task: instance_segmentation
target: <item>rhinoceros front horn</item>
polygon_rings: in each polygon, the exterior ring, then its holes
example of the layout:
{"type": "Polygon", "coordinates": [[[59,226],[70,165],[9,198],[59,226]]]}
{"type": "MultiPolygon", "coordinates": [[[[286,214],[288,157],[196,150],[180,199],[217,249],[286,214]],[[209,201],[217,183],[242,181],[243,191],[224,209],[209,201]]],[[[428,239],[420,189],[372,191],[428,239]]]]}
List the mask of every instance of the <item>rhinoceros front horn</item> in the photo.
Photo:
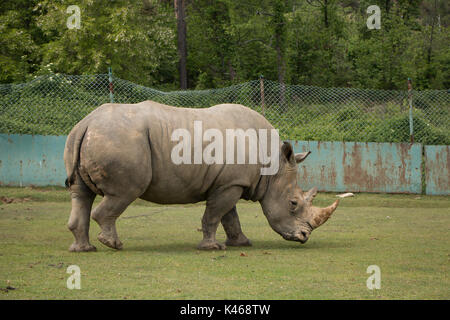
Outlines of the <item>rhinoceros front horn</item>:
{"type": "Polygon", "coordinates": [[[310,223],[311,225],[314,229],[320,226],[325,223],[336,209],[339,203],[339,200],[336,200],[333,204],[325,208],[323,208],[313,207],[313,215],[312,220],[310,223]]]}

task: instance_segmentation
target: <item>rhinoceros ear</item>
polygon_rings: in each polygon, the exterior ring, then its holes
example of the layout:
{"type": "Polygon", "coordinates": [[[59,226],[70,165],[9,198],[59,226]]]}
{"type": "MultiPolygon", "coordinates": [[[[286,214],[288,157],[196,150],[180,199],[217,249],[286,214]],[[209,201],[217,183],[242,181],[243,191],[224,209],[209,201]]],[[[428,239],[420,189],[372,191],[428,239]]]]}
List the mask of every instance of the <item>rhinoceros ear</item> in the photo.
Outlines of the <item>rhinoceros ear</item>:
{"type": "Polygon", "coordinates": [[[294,160],[294,154],[292,146],[289,142],[285,141],[284,141],[282,146],[281,149],[282,154],[288,162],[293,162],[294,160]]]}
{"type": "Polygon", "coordinates": [[[306,159],[311,152],[309,150],[308,152],[300,153],[295,154],[295,160],[297,164],[300,163],[306,159]]]}
{"type": "Polygon", "coordinates": [[[314,187],[308,191],[304,196],[305,201],[309,202],[313,202],[312,201],[317,194],[317,187],[314,187]]]}

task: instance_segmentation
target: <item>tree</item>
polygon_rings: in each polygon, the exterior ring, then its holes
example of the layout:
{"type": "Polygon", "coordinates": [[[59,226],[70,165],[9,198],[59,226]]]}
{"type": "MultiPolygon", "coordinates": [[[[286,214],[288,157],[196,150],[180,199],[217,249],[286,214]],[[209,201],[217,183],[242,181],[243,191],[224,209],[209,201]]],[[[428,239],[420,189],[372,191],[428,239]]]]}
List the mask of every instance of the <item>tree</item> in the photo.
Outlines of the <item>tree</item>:
{"type": "Polygon", "coordinates": [[[106,72],[108,66],[112,66],[114,74],[125,79],[147,85],[157,85],[161,83],[173,83],[176,66],[176,53],[173,11],[165,3],[153,1],[153,15],[145,11],[150,10],[149,3],[144,1],[130,3],[124,0],[117,0],[106,6],[102,2],[83,0],[77,2],[81,12],[81,29],[68,29],[65,22],[70,15],[66,13],[67,5],[65,1],[44,0],[38,2],[35,9],[38,13],[37,24],[49,41],[41,46],[42,58],[42,66],[52,63],[53,71],[72,74],[88,73],[93,74],[106,72]]]}
{"type": "Polygon", "coordinates": [[[329,2],[331,0],[307,0],[307,3],[312,6],[321,8],[321,9],[323,13],[323,20],[325,28],[328,28],[329,26],[329,20],[328,16],[329,2]]]}
{"type": "Polygon", "coordinates": [[[45,41],[42,34],[35,24],[35,20],[37,16],[33,9],[37,1],[28,1],[24,0],[10,1],[3,1],[0,5],[0,31],[1,35],[0,42],[0,83],[19,82],[27,80],[39,67],[41,56],[39,49],[39,44],[45,41]]]}
{"type": "Polygon", "coordinates": [[[286,20],[284,16],[285,12],[285,5],[284,0],[273,0],[273,14],[270,22],[274,31],[275,45],[274,43],[277,58],[278,80],[281,86],[280,91],[280,104],[283,111],[286,107],[285,104],[285,58],[286,44],[286,20]]]}
{"type": "Polygon", "coordinates": [[[175,0],[175,8],[177,24],[177,44],[179,61],[178,68],[179,69],[180,87],[182,89],[187,89],[188,85],[187,72],[187,38],[186,15],[185,13],[186,9],[186,0],[175,0]]]}
{"type": "Polygon", "coordinates": [[[195,88],[199,89],[210,88],[227,85],[235,80],[237,75],[233,63],[233,58],[236,48],[233,42],[231,26],[233,23],[230,17],[230,7],[232,4],[227,0],[220,0],[216,1],[206,0],[199,0],[191,2],[187,9],[189,18],[189,24],[188,45],[191,49],[188,58],[188,72],[190,77],[195,84],[195,88]]]}

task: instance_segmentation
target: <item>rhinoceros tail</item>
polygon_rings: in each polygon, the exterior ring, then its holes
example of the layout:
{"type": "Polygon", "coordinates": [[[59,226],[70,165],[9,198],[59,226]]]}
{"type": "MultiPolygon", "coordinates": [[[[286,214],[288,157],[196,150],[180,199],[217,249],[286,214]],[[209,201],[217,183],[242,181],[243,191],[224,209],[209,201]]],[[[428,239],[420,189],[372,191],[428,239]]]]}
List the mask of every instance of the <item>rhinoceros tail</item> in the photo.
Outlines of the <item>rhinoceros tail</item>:
{"type": "Polygon", "coordinates": [[[69,187],[74,183],[76,174],[76,169],[77,171],[80,155],[80,151],[82,142],[86,133],[88,127],[86,126],[80,128],[75,132],[75,136],[72,143],[73,143],[72,148],[72,161],[68,163],[67,173],[68,171],[68,176],[65,182],[66,187],[69,187]]]}

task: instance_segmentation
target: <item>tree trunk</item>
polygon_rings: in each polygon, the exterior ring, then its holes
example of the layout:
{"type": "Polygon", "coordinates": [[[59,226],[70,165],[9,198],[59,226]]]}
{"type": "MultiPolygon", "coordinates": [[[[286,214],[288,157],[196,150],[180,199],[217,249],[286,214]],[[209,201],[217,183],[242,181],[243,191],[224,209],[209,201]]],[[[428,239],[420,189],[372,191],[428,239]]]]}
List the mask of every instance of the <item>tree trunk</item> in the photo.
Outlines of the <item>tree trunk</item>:
{"type": "Polygon", "coordinates": [[[272,17],[272,21],[274,29],[275,45],[276,54],[277,58],[277,65],[278,81],[281,87],[280,90],[280,99],[279,104],[282,112],[286,111],[285,98],[285,60],[286,32],[286,21],[284,17],[285,8],[285,4],[283,0],[275,0],[273,9],[274,13],[272,17]]]}
{"type": "Polygon", "coordinates": [[[432,17],[431,32],[429,44],[427,52],[427,62],[428,66],[430,65],[431,61],[432,53],[433,39],[435,24],[437,12],[437,1],[435,0],[434,5],[434,13],[432,17]]]}
{"type": "Polygon", "coordinates": [[[329,26],[328,17],[328,0],[324,0],[323,8],[324,12],[324,23],[326,28],[330,27],[329,26]]]}
{"type": "Polygon", "coordinates": [[[277,65],[278,77],[278,83],[279,81],[281,87],[280,90],[280,103],[281,109],[284,113],[286,107],[285,104],[285,71],[284,54],[283,49],[280,47],[283,45],[280,40],[280,35],[276,34],[275,36],[276,40],[277,65]]]}
{"type": "Polygon", "coordinates": [[[185,17],[185,0],[175,0],[175,9],[177,24],[177,42],[179,61],[179,65],[180,89],[187,89],[188,85],[187,80],[187,33],[185,17]]]}

